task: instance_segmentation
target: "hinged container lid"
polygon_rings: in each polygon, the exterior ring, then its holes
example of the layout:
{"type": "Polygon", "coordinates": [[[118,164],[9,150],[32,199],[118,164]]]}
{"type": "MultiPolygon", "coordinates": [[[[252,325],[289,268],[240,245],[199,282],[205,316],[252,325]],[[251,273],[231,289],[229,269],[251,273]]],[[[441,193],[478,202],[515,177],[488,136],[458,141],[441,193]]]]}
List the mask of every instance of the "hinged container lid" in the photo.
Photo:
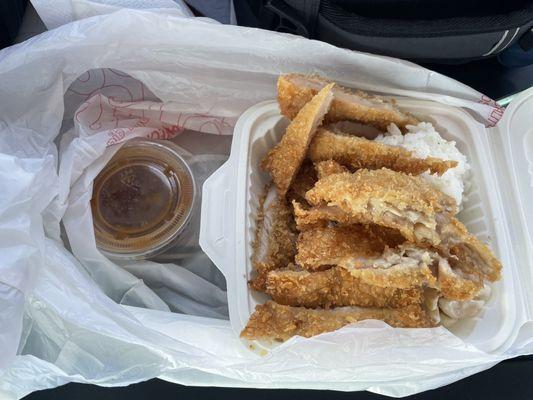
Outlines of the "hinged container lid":
{"type": "Polygon", "coordinates": [[[496,161],[495,168],[501,194],[503,200],[511,237],[511,245],[517,261],[519,276],[519,282],[524,300],[525,316],[528,320],[533,319],[533,87],[516,96],[506,109],[503,117],[496,127],[489,129],[489,138],[494,157],[496,161]]]}

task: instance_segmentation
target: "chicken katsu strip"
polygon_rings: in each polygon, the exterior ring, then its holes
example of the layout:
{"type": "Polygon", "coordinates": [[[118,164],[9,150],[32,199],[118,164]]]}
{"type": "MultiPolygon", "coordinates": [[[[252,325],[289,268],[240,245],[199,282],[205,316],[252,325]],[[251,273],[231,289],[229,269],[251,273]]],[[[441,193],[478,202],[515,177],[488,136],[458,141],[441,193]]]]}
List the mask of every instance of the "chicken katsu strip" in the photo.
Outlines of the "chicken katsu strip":
{"type": "MultiPolygon", "coordinates": [[[[402,128],[410,124],[416,125],[418,121],[413,117],[399,110],[393,101],[388,101],[378,96],[372,96],[361,91],[355,91],[337,85],[333,90],[334,99],[326,116],[326,122],[332,122],[350,120],[358,121],[372,125],[384,130],[391,122],[402,128]]],[[[329,84],[328,80],[318,76],[309,76],[298,74],[288,74],[279,76],[278,83],[278,102],[282,114],[291,119],[295,117],[301,108],[322,88],[329,84]]]]}
{"type": "Polygon", "coordinates": [[[395,247],[406,241],[399,233],[393,230],[375,225],[367,225],[355,224],[346,226],[318,226],[300,233],[297,242],[297,253],[295,259],[297,264],[310,271],[317,270],[324,266],[336,265],[342,260],[348,257],[353,258],[375,258],[381,256],[386,246],[395,247]]]}
{"type": "MultiPolygon", "coordinates": [[[[319,180],[327,176],[339,173],[348,172],[350,171],[347,168],[337,162],[333,160],[323,160],[315,163],[315,169],[319,180]]],[[[310,187],[308,190],[312,189],[310,187]]]]}
{"type": "Polygon", "coordinates": [[[340,260],[338,266],[347,270],[355,278],[366,284],[376,287],[406,289],[413,287],[431,288],[439,291],[441,297],[446,299],[463,301],[473,299],[483,286],[483,281],[475,274],[466,275],[459,270],[452,270],[447,260],[436,253],[427,249],[422,249],[408,244],[404,244],[395,249],[386,249],[379,258],[365,260],[361,258],[347,258],[340,260]]]}
{"type": "Polygon", "coordinates": [[[329,84],[323,88],[302,107],[287,128],[281,140],[267,155],[261,162],[261,167],[269,172],[278,190],[280,197],[284,197],[305,158],[309,144],[328,110],[333,99],[332,90],[334,84],[329,84]]]}
{"type": "Polygon", "coordinates": [[[317,180],[317,175],[315,167],[312,163],[305,160],[288,190],[287,194],[287,198],[290,202],[294,200],[305,204],[307,203],[305,199],[305,193],[313,187],[317,180]]]}
{"type": "Polygon", "coordinates": [[[392,249],[387,247],[379,257],[369,258],[350,256],[339,261],[338,266],[347,270],[353,276],[368,284],[384,288],[391,287],[405,289],[415,286],[420,286],[438,289],[439,288],[436,277],[436,268],[439,258],[438,254],[426,249],[422,249],[407,243],[392,249]]]}
{"type": "Polygon", "coordinates": [[[363,168],[374,169],[386,168],[408,174],[417,175],[427,171],[441,175],[449,169],[457,166],[457,161],[448,161],[430,157],[424,159],[415,157],[411,152],[398,146],[393,146],[377,142],[361,137],[337,133],[325,128],[319,128],[309,147],[308,156],[314,163],[331,159],[354,170],[363,168]]]}
{"type": "Polygon", "coordinates": [[[286,267],[288,263],[292,262],[294,258],[296,247],[296,235],[292,213],[290,208],[284,200],[278,198],[276,191],[272,188],[267,188],[267,192],[258,212],[257,225],[257,229],[253,247],[252,265],[255,272],[255,276],[249,283],[252,288],[259,291],[264,291],[267,273],[272,270],[286,267]]]}
{"type": "Polygon", "coordinates": [[[421,305],[416,304],[397,309],[377,308],[343,307],[329,310],[317,309],[309,309],[301,307],[294,307],[278,304],[272,301],[257,306],[248,323],[241,333],[242,338],[253,340],[271,340],[284,341],[294,336],[308,337],[339,329],[344,326],[361,320],[372,319],[381,320],[393,327],[420,328],[433,327],[437,325],[435,321],[421,305]]]}
{"type": "Polygon", "coordinates": [[[332,220],[342,224],[355,223],[373,223],[398,230],[407,240],[422,246],[432,246],[443,256],[450,259],[452,266],[469,275],[477,275],[481,278],[493,281],[499,279],[501,264],[488,247],[467,231],[463,224],[454,217],[456,208],[455,201],[419,178],[385,169],[371,171],[361,169],[352,174],[348,173],[332,175],[318,181],[313,189],[306,193],[307,202],[316,207],[306,210],[295,207],[295,216],[298,229],[304,229],[309,226],[323,224],[325,220],[332,220]]]}
{"type": "Polygon", "coordinates": [[[313,206],[324,206],[330,209],[330,214],[337,214],[340,220],[332,219],[342,223],[348,222],[380,225],[398,230],[405,238],[414,243],[437,244],[441,242],[435,229],[437,224],[436,219],[439,214],[455,214],[456,206],[454,199],[439,191],[419,177],[407,175],[383,168],[378,170],[371,170],[361,169],[352,174],[346,173],[331,175],[319,180],[311,190],[306,193],[306,200],[313,206]]]}
{"type": "Polygon", "coordinates": [[[399,308],[412,304],[419,304],[423,302],[425,288],[421,286],[415,286],[407,288],[382,287],[368,284],[360,278],[354,276],[347,270],[341,267],[334,267],[327,270],[318,272],[298,271],[287,269],[283,269],[272,271],[267,275],[266,292],[278,303],[293,306],[300,306],[313,308],[320,307],[326,308],[347,306],[399,308]]]}

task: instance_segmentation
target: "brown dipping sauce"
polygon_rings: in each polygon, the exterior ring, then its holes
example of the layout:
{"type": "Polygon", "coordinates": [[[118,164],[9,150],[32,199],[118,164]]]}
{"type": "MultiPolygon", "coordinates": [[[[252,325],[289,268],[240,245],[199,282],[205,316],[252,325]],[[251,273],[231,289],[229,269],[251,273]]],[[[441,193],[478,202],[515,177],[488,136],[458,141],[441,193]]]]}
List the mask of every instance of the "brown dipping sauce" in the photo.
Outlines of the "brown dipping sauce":
{"type": "Polygon", "coordinates": [[[188,221],[191,213],[195,196],[195,188],[191,171],[172,143],[168,142],[143,139],[134,139],[123,146],[95,179],[91,204],[94,221],[95,234],[98,247],[110,257],[138,259],[146,258],[159,253],[175,240],[188,221]]]}
{"type": "Polygon", "coordinates": [[[103,222],[130,234],[141,232],[158,224],[162,221],[174,202],[171,196],[171,191],[167,177],[154,167],[139,165],[126,165],[123,169],[119,170],[103,183],[96,197],[97,208],[101,214],[103,222]]]}

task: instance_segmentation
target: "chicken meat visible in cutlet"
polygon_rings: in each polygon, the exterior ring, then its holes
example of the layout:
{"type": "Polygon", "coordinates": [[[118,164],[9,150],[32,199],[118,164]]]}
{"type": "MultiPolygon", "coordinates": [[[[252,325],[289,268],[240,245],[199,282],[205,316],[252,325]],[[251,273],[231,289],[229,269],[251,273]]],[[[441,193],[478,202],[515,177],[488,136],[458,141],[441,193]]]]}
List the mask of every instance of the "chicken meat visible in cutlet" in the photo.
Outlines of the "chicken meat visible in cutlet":
{"type": "Polygon", "coordinates": [[[450,218],[446,218],[443,216],[437,216],[438,224],[437,229],[441,239],[440,245],[436,247],[449,261],[454,270],[460,270],[464,277],[468,277],[477,276],[481,279],[487,279],[493,282],[500,279],[502,265],[487,245],[479,240],[475,235],[471,234],[461,222],[454,217],[450,218]]]}
{"type": "MultiPolygon", "coordinates": [[[[409,124],[414,125],[418,123],[417,119],[399,110],[393,101],[389,101],[379,96],[373,96],[366,93],[345,88],[337,85],[333,90],[334,99],[326,116],[326,122],[332,122],[348,120],[357,121],[375,126],[383,130],[392,122],[403,129],[409,124]]],[[[278,83],[278,102],[282,114],[291,119],[295,118],[299,111],[324,87],[331,83],[327,80],[317,76],[309,76],[298,74],[288,74],[279,76],[278,83]]]]}
{"type": "Polygon", "coordinates": [[[350,272],[351,275],[358,278],[363,282],[371,285],[385,288],[390,287],[405,289],[415,286],[420,286],[438,289],[439,287],[436,276],[435,269],[440,257],[436,253],[426,249],[422,249],[407,243],[392,249],[387,247],[379,257],[369,258],[357,256],[346,257],[338,262],[338,266],[343,268],[350,272]]]}
{"type": "Polygon", "coordinates": [[[254,276],[249,283],[252,288],[259,291],[264,291],[266,277],[269,271],[285,267],[294,260],[296,248],[296,240],[297,234],[295,229],[293,216],[290,208],[284,199],[279,198],[274,188],[270,186],[265,194],[264,198],[260,205],[258,213],[256,235],[253,246],[253,250],[252,263],[254,271],[254,276]]]}
{"type": "Polygon", "coordinates": [[[312,206],[328,208],[333,215],[338,214],[338,218],[330,218],[341,223],[349,222],[354,223],[375,224],[398,230],[405,238],[414,243],[439,244],[439,237],[435,231],[437,215],[455,214],[456,208],[455,201],[450,197],[437,190],[430,184],[418,177],[412,176],[386,169],[374,170],[361,169],[353,173],[346,173],[331,175],[319,180],[311,190],[307,192],[306,199],[312,206]]]}
{"type": "Polygon", "coordinates": [[[387,246],[394,247],[406,241],[398,232],[391,229],[375,225],[354,224],[346,226],[319,226],[302,232],[298,235],[297,246],[296,263],[306,269],[311,271],[320,269],[325,266],[335,265],[346,258],[372,258],[379,257],[387,246]]]}
{"type": "Polygon", "coordinates": [[[447,259],[441,257],[438,264],[437,271],[438,281],[442,298],[449,300],[462,301],[468,301],[475,298],[484,285],[481,277],[477,274],[464,274],[460,269],[454,270],[451,268],[447,259]]]}

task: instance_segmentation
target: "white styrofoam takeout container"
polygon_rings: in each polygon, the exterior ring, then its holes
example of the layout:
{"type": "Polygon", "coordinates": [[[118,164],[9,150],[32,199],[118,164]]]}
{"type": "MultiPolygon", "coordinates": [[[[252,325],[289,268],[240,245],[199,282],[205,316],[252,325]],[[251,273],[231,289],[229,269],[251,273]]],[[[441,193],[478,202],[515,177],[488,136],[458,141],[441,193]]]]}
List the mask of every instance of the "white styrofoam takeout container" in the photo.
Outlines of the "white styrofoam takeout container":
{"type": "MultiPolygon", "coordinates": [[[[490,352],[501,351],[513,341],[522,323],[531,319],[533,308],[533,272],[529,269],[533,264],[533,177],[533,88],[523,93],[508,106],[503,118],[497,127],[487,129],[462,109],[424,100],[398,99],[398,106],[425,121],[430,121],[445,139],[455,141],[460,151],[467,156],[471,167],[470,186],[459,218],[470,231],[489,244],[503,264],[502,279],[493,285],[491,298],[479,316],[462,320],[450,329],[454,334],[483,351],[490,352]]],[[[249,289],[247,283],[252,273],[252,244],[255,232],[255,217],[264,187],[270,180],[269,175],[259,169],[259,162],[280,139],[289,121],[280,114],[276,101],[266,101],[251,107],[241,115],[235,127],[230,159],[206,181],[203,188],[200,245],[226,277],[230,319],[235,333],[240,334],[256,305],[266,301],[267,296],[249,289]]]]}

